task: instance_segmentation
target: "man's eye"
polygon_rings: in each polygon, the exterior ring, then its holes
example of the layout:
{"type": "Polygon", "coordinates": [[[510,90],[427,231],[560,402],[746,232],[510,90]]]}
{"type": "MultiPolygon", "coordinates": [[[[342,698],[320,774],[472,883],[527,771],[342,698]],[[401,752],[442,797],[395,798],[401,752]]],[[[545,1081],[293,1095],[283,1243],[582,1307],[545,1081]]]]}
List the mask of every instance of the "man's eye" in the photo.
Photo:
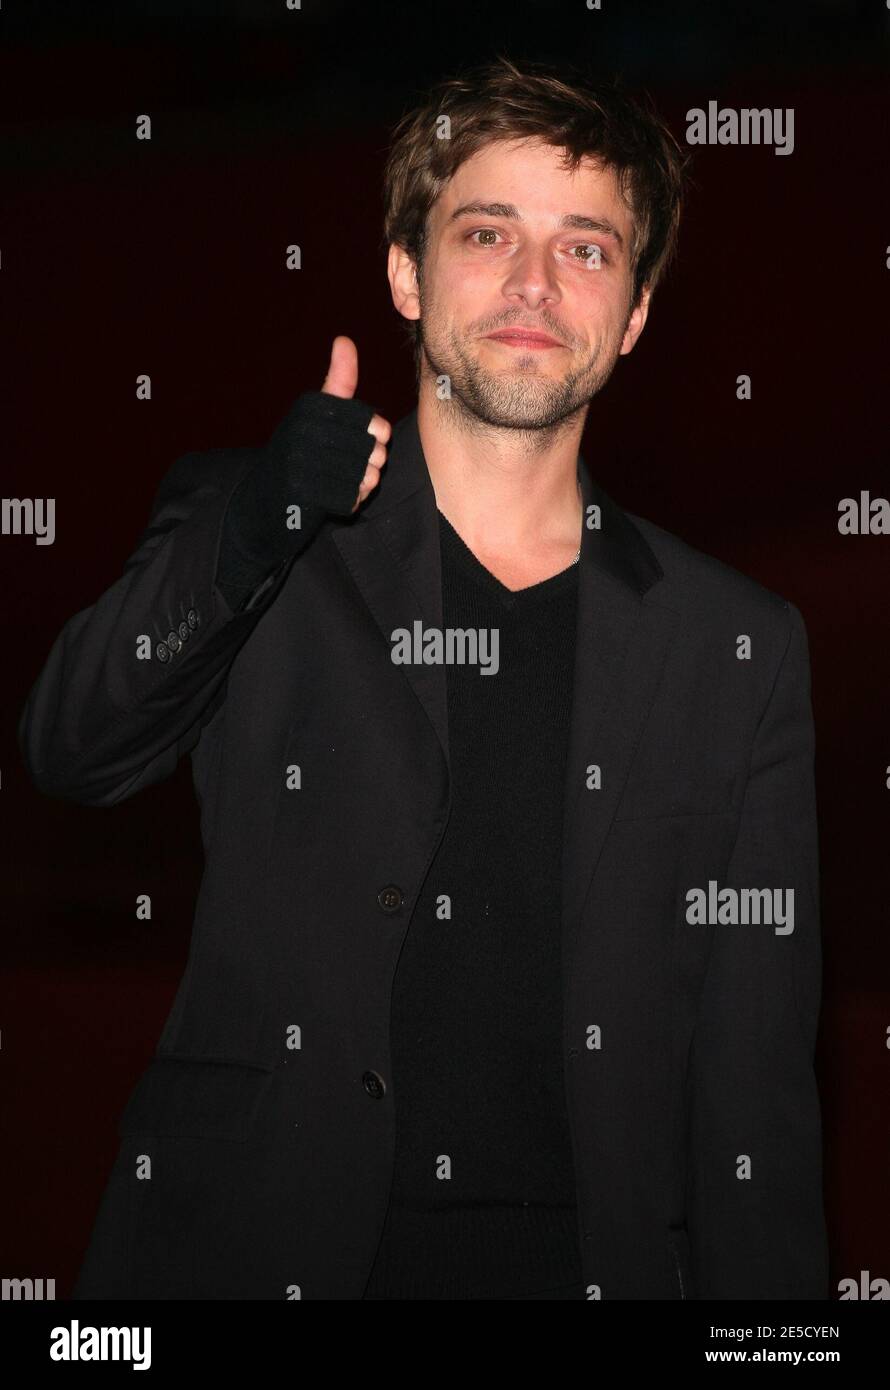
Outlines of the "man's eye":
{"type": "MultiPolygon", "coordinates": [[[[575,259],[594,268],[600,264],[608,262],[608,258],[597,243],[577,243],[571,249],[571,256],[575,259]]],[[[475,229],[468,234],[468,239],[478,246],[489,247],[496,245],[500,236],[496,229],[490,228],[475,229]]]]}
{"type": "Polygon", "coordinates": [[[606,262],[607,258],[601,247],[594,243],[579,243],[572,248],[575,258],[593,266],[606,262]]]}

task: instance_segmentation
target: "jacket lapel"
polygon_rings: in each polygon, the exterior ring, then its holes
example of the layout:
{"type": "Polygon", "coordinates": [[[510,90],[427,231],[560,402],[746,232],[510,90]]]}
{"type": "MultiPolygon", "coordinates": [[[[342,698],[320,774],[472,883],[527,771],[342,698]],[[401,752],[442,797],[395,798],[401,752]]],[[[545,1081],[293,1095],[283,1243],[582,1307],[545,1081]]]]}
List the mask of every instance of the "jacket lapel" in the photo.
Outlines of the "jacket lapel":
{"type": "MultiPolygon", "coordinates": [[[[332,537],[390,649],[393,631],[402,627],[412,633],[414,623],[420,619],[424,628],[443,628],[441,570],[438,515],[435,495],[422,451],[415,409],[395,425],[380,483],[352,524],[335,530],[332,537]]],[[[428,716],[448,765],[447,695],[446,675],[443,665],[415,663],[396,667],[404,674],[428,716]]]]}
{"type": "MultiPolygon", "coordinates": [[[[574,680],[564,800],[564,849],[562,871],[564,954],[567,968],[589,888],[656,691],[664,660],[678,620],[677,612],[646,600],[649,589],[661,578],[662,570],[648,544],[624,512],[593,482],[579,457],[579,474],[586,518],[592,507],[599,507],[599,527],[585,526],[580,561],[574,680]],[[587,790],[587,767],[593,763],[601,767],[601,789],[587,790]]],[[[423,454],[415,409],[395,425],[380,485],[352,524],[335,529],[332,537],[388,646],[395,628],[413,629],[414,622],[441,629],[443,623],[438,515],[434,492],[423,454]]],[[[429,718],[448,766],[447,687],[444,666],[417,664],[399,666],[429,718]]]]}
{"type": "Polygon", "coordinates": [[[587,895],[638,744],[644,729],[678,620],[678,613],[645,598],[664,573],[646,540],[628,517],[590,477],[582,459],[578,459],[585,517],[597,519],[590,507],[599,507],[598,528],[584,528],[580,562],[573,697],[566,772],[562,883],[564,969],[569,970],[587,895]],[[601,769],[601,788],[588,789],[588,768],[594,765],[601,769]]]}

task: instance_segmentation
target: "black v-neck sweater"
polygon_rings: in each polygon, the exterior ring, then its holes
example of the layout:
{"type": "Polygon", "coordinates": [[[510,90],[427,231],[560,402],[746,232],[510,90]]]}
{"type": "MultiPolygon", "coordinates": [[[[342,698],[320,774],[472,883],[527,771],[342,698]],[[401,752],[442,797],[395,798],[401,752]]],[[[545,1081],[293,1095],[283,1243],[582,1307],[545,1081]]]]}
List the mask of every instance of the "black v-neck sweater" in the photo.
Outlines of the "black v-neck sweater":
{"type": "Polygon", "coordinates": [[[563,798],[572,686],[577,604],[577,564],[534,586],[512,593],[483,567],[440,512],[444,627],[499,629],[498,671],[484,676],[478,666],[447,664],[448,726],[452,785],[451,815],[412,916],[396,973],[391,1006],[392,1078],[396,1123],[395,1167],[388,1211],[365,1299],[584,1297],[577,1227],[576,1197],[564,1083],[560,943],[563,798]]]}

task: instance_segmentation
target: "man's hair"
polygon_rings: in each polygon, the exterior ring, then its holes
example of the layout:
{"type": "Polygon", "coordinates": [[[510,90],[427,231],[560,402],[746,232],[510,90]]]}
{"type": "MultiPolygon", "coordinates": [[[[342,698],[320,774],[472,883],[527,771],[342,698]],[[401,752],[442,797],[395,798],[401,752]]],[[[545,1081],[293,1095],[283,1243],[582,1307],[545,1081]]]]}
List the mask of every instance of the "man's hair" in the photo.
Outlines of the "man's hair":
{"type": "MultiPolygon", "coordinates": [[[[616,83],[595,85],[575,68],[564,66],[558,69],[536,62],[517,63],[500,54],[494,60],[434,85],[424,103],[404,114],[394,128],[384,173],[384,246],[394,242],[409,253],[421,275],[425,247],[427,215],[445,185],[463,163],[483,147],[495,141],[536,138],[565,150],[565,166],[573,172],[585,157],[615,172],[620,193],[633,215],[630,257],[633,279],[632,306],[636,306],[645,285],[652,294],[674,256],[689,159],[647,97],[644,102],[621,91],[616,83]],[[448,138],[438,138],[443,115],[449,120],[448,138]]],[[[409,328],[419,358],[421,324],[412,322],[409,328]]]]}

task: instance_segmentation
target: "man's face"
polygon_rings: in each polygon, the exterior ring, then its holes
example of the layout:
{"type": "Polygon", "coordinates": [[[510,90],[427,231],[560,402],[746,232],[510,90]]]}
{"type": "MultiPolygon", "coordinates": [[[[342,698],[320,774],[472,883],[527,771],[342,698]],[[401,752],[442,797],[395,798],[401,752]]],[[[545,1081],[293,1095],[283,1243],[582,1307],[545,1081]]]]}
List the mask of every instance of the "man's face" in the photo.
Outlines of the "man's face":
{"type": "Polygon", "coordinates": [[[450,377],[450,393],[473,415],[491,425],[524,429],[546,429],[585,406],[610,376],[619,355],[630,351],[646,320],[648,292],[631,314],[632,278],[629,254],[633,219],[618,191],[615,175],[586,160],[572,174],[561,165],[563,151],[536,140],[497,142],[484,147],[459,168],[429,212],[426,249],[418,286],[406,253],[391,249],[390,276],[397,307],[409,318],[420,318],[425,371],[450,377]],[[550,342],[491,336],[510,329],[549,336],[550,342]]]}

